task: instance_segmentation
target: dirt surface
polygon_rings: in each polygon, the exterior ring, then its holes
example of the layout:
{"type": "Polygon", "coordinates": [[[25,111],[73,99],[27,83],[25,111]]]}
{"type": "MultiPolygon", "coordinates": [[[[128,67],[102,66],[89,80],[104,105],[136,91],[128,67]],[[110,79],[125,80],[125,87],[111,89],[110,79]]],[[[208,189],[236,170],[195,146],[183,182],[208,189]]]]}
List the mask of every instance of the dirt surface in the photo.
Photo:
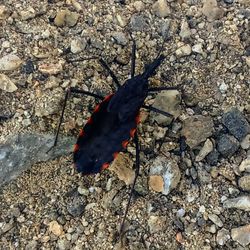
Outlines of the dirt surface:
{"type": "MultiPolygon", "coordinates": [[[[21,65],[4,71],[0,65],[1,73],[8,77],[14,86],[10,92],[0,85],[0,115],[14,115],[11,119],[0,124],[0,139],[3,143],[7,135],[30,132],[54,133],[56,128],[66,89],[71,86],[105,95],[114,91],[112,79],[96,60],[71,61],[95,56],[99,56],[105,59],[117,76],[120,82],[124,82],[130,75],[130,60],[132,41],[128,31],[132,32],[137,45],[136,73],[141,72],[146,64],[156,57],[162,45],[163,35],[168,38],[163,47],[163,53],[167,57],[155,76],[150,82],[151,86],[182,86],[182,94],[178,120],[172,124],[167,141],[178,141],[180,131],[175,135],[171,134],[188,116],[201,115],[210,117],[214,123],[213,139],[222,130],[221,117],[230,107],[237,107],[249,122],[250,114],[250,30],[249,26],[250,10],[250,2],[246,0],[208,1],[204,3],[198,0],[161,1],[134,1],[126,0],[96,1],[66,0],[36,1],[30,0],[22,1],[0,1],[0,58],[10,54],[16,55],[21,65]]],[[[116,236],[127,201],[129,187],[112,172],[108,170],[94,176],[82,176],[76,172],[72,166],[72,156],[65,156],[53,161],[34,165],[17,179],[1,188],[0,199],[0,249],[120,249],[116,236]]],[[[221,156],[213,167],[204,159],[193,165],[188,151],[184,163],[180,163],[180,157],[162,149],[164,155],[175,157],[179,163],[181,178],[176,188],[168,195],[155,192],[148,187],[148,178],[151,164],[159,148],[161,129],[167,127],[153,121],[151,113],[143,112],[143,122],[138,129],[142,147],[141,158],[141,171],[136,187],[136,192],[128,216],[128,231],[124,237],[125,249],[249,249],[249,245],[243,243],[232,235],[231,229],[250,224],[249,211],[223,208],[223,202],[226,198],[236,197],[243,193],[248,195],[249,190],[242,191],[238,183],[239,174],[236,170],[249,153],[249,148],[239,148],[232,157],[221,156]]],[[[75,96],[67,105],[62,130],[63,135],[77,135],[79,129],[87,120],[94,108],[95,98],[75,96]]],[[[130,143],[128,156],[132,159],[136,159],[134,145],[130,143]]],[[[192,150],[196,156],[204,144],[200,145],[192,150]]],[[[152,104],[154,97],[150,97],[146,104],[152,104]]]]}

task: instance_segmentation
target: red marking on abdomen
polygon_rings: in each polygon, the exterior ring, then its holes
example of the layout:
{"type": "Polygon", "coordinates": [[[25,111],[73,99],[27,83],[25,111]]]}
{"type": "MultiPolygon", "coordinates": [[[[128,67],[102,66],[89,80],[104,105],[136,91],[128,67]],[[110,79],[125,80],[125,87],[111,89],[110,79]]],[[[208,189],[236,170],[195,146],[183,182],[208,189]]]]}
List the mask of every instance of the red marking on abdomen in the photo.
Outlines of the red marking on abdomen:
{"type": "Polygon", "coordinates": [[[100,109],[100,104],[98,104],[95,108],[93,112],[95,113],[99,111],[100,109]]]}
{"type": "Polygon", "coordinates": [[[126,140],[122,142],[122,147],[125,149],[127,146],[129,142],[130,141],[126,140]]]}
{"type": "Polygon", "coordinates": [[[117,157],[119,153],[120,152],[114,152],[113,155],[114,160],[116,157],[117,159],[117,157]]]}
{"type": "Polygon", "coordinates": [[[139,124],[140,122],[140,115],[139,112],[135,119],[136,124],[139,124]]]}
{"type": "Polygon", "coordinates": [[[136,130],[136,128],[132,128],[130,131],[130,136],[133,138],[135,134],[136,130]]]}
{"type": "Polygon", "coordinates": [[[93,122],[93,121],[92,117],[90,117],[87,122],[86,124],[92,124],[93,122]]]}
{"type": "Polygon", "coordinates": [[[104,102],[109,101],[114,94],[109,94],[111,95],[106,96],[103,101],[104,102]]]}
{"type": "Polygon", "coordinates": [[[84,131],[85,130],[81,129],[80,128],[79,137],[83,137],[84,135],[84,131]]]}
{"type": "Polygon", "coordinates": [[[101,170],[107,169],[109,167],[109,163],[107,162],[103,164],[102,165],[101,170]]]}
{"type": "Polygon", "coordinates": [[[79,145],[77,144],[74,145],[74,150],[72,151],[77,152],[79,149],[79,145]]]}

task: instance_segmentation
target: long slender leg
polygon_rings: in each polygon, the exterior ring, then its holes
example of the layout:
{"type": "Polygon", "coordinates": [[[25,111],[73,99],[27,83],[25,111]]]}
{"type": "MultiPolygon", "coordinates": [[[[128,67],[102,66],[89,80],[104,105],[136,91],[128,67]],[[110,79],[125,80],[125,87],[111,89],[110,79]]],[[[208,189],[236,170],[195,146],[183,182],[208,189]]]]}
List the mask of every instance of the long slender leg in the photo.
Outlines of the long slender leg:
{"type": "Polygon", "coordinates": [[[80,90],[75,88],[71,88],[66,92],[63,104],[63,106],[57,130],[54,142],[52,146],[47,152],[47,153],[53,148],[57,145],[58,138],[60,130],[61,125],[62,123],[65,110],[66,105],[71,93],[85,95],[91,96],[99,99],[103,100],[103,97],[99,95],[92,93],[88,91],[80,90]]]}
{"type": "Polygon", "coordinates": [[[174,86],[170,87],[163,86],[161,87],[152,87],[148,89],[148,92],[159,92],[165,90],[179,90],[179,87],[178,86],[174,86]]]}
{"type": "Polygon", "coordinates": [[[134,181],[133,181],[130,192],[127,205],[125,211],[121,224],[120,229],[120,240],[122,240],[122,237],[124,233],[124,226],[128,211],[130,206],[133,193],[137,178],[138,178],[140,169],[140,161],[139,152],[140,154],[139,142],[137,132],[136,132],[134,136],[134,140],[136,148],[136,162],[135,167],[136,165],[135,176],[134,181]]]}
{"type": "Polygon", "coordinates": [[[105,61],[101,58],[99,60],[100,63],[103,67],[104,68],[106,69],[112,78],[115,83],[117,88],[119,88],[121,85],[118,80],[114,73],[105,61]]]}
{"type": "Polygon", "coordinates": [[[114,73],[108,65],[104,60],[104,59],[94,56],[94,57],[85,58],[71,59],[67,59],[67,62],[77,62],[89,60],[94,60],[92,59],[98,60],[101,65],[104,69],[108,71],[108,72],[112,78],[114,82],[115,83],[117,88],[118,88],[122,85],[120,84],[118,79],[114,73]]]}
{"type": "Polygon", "coordinates": [[[131,38],[133,43],[132,48],[131,63],[131,78],[133,78],[135,74],[135,70],[136,58],[136,43],[133,37],[132,36],[131,34],[131,38]]]}
{"type": "Polygon", "coordinates": [[[151,111],[161,114],[168,117],[173,117],[173,115],[167,112],[163,111],[151,106],[146,105],[142,105],[142,108],[144,108],[151,111]]]}

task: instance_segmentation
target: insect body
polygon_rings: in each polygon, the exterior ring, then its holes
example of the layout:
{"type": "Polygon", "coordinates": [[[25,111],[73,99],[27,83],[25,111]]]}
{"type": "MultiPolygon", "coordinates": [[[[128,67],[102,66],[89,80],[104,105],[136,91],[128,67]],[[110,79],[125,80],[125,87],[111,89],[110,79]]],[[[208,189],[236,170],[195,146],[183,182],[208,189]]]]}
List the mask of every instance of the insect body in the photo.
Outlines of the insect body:
{"type": "Polygon", "coordinates": [[[108,96],[96,107],[94,112],[81,132],[75,145],[74,154],[74,161],[77,171],[86,174],[95,174],[108,167],[110,162],[116,157],[118,153],[126,147],[130,138],[133,138],[136,131],[137,124],[139,123],[139,111],[143,104],[148,94],[148,79],[154,72],[156,68],[160,65],[164,58],[165,57],[161,56],[154,60],[144,72],[144,73],[127,80],[117,91],[117,92],[108,96]]]}
{"type": "Polygon", "coordinates": [[[133,138],[136,148],[136,160],[135,164],[136,170],[134,179],[131,188],[128,201],[121,225],[119,236],[122,237],[124,224],[131,200],[132,194],[139,172],[140,162],[139,155],[140,149],[136,129],[139,122],[139,110],[143,108],[157,112],[166,116],[173,116],[165,111],[159,110],[156,108],[144,105],[145,98],[151,93],[165,90],[176,89],[176,87],[164,87],[149,88],[149,78],[154,75],[156,70],[161,64],[165,57],[159,54],[145,69],[143,73],[135,76],[135,54],[136,46],[133,40],[131,67],[131,78],[125,81],[123,85],[120,84],[115,75],[105,62],[101,59],[98,60],[101,64],[109,73],[118,87],[116,92],[104,98],[101,96],[87,91],[71,88],[66,93],[62,112],[53,147],[56,146],[60,128],[62,122],[67,100],[71,92],[72,93],[86,95],[101,99],[101,103],[97,105],[92,115],[84,127],[80,132],[77,142],[75,145],[73,158],[77,171],[84,174],[95,174],[107,168],[117,155],[121,151],[126,148],[130,138],[133,138]]]}

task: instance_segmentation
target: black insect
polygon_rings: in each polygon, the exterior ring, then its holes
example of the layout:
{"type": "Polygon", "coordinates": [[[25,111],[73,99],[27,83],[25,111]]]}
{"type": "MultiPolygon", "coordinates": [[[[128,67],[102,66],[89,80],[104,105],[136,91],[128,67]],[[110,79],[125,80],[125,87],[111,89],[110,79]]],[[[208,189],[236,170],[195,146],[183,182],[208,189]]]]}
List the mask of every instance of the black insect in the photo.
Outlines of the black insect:
{"type": "Polygon", "coordinates": [[[125,149],[130,139],[133,138],[136,148],[136,161],[135,165],[136,169],[135,177],[132,185],[127,206],[123,218],[121,225],[121,233],[123,230],[124,224],[131,200],[132,194],[139,172],[140,162],[139,155],[140,149],[136,129],[139,122],[139,113],[141,108],[153,111],[163,115],[173,117],[168,113],[152,107],[144,105],[145,98],[150,94],[164,90],[177,89],[176,87],[149,87],[149,78],[153,76],[156,70],[161,64],[165,58],[160,51],[157,57],[149,64],[145,68],[142,74],[135,75],[136,45],[133,39],[131,66],[131,78],[125,81],[123,85],[120,84],[116,76],[103,59],[99,59],[100,64],[108,71],[117,87],[117,91],[105,97],[86,91],[81,90],[74,88],[70,88],[66,93],[62,112],[55,139],[54,146],[56,145],[65,109],[66,103],[71,93],[77,94],[88,95],[102,100],[96,107],[93,113],[80,133],[74,148],[73,158],[77,171],[86,175],[98,173],[107,168],[117,155],[121,151],[125,149]]]}

